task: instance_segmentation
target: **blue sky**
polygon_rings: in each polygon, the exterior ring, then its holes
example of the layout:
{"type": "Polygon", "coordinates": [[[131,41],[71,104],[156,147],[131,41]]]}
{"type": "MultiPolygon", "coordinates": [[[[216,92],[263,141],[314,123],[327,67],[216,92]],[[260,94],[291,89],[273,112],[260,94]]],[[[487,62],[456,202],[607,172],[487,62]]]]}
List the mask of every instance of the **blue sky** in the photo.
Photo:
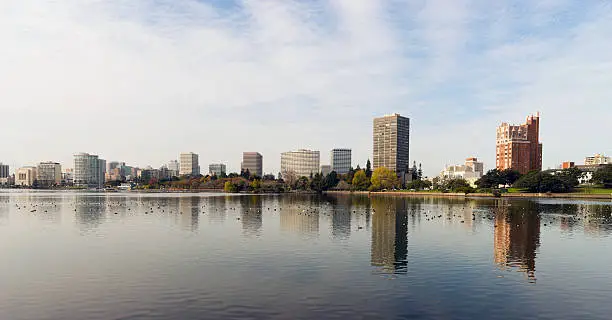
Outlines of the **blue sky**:
{"type": "Polygon", "coordinates": [[[445,164],[458,163],[470,155],[483,159],[488,169],[494,165],[495,127],[502,121],[521,123],[529,113],[542,112],[541,140],[544,144],[544,167],[570,160],[580,163],[587,154],[612,152],[612,4],[608,1],[488,1],[316,0],[312,1],[266,0],[167,0],[51,1],[11,0],[0,3],[0,38],[4,42],[0,60],[0,111],[2,115],[0,160],[14,167],[50,160],[72,167],[72,153],[93,152],[108,160],[120,160],[136,166],[158,166],[186,151],[199,152],[202,169],[212,162],[226,162],[230,170],[238,170],[242,151],[263,152],[265,172],[278,172],[281,152],[299,148],[322,150],[322,164],[328,163],[328,151],[334,147],[352,147],[355,165],[371,158],[371,118],[395,112],[412,118],[411,159],[422,162],[427,175],[437,174],[445,164]]]}

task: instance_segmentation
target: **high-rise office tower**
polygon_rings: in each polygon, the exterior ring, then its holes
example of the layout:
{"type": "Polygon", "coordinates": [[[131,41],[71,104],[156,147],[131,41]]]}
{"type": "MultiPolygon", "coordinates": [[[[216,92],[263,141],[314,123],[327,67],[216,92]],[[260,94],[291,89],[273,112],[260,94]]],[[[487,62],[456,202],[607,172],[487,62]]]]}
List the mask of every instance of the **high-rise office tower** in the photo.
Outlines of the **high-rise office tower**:
{"type": "Polygon", "coordinates": [[[252,174],[261,177],[263,176],[263,157],[260,153],[256,152],[243,152],[243,158],[241,166],[241,170],[245,171],[248,170],[252,174]]]}
{"type": "Polygon", "coordinates": [[[496,168],[499,170],[512,169],[524,174],[534,170],[542,170],[542,145],[539,141],[539,122],[540,116],[538,112],[536,115],[531,115],[527,117],[526,123],[519,125],[511,125],[507,123],[503,123],[497,128],[496,143],[496,168]]]}
{"type": "Polygon", "coordinates": [[[0,178],[8,178],[9,176],[9,165],[6,165],[2,163],[0,163],[0,178]]]}
{"type": "Polygon", "coordinates": [[[330,160],[331,170],[339,174],[345,174],[349,172],[352,164],[351,153],[351,149],[332,149],[330,153],[330,160]]]}
{"type": "Polygon", "coordinates": [[[282,174],[292,173],[299,177],[303,176],[308,177],[312,174],[313,175],[319,172],[320,168],[320,151],[315,151],[303,149],[298,149],[300,150],[281,153],[281,170],[282,174]]]}
{"type": "Polygon", "coordinates": [[[192,152],[187,153],[180,153],[180,168],[179,173],[181,176],[186,175],[192,176],[196,176],[200,174],[199,159],[198,155],[192,152]]]}
{"type": "Polygon", "coordinates": [[[106,160],[100,159],[97,155],[93,155],[86,153],[81,153],[74,155],[74,163],[73,182],[75,186],[91,188],[103,188],[105,180],[106,160]]]}
{"type": "Polygon", "coordinates": [[[399,175],[403,175],[407,173],[409,169],[409,149],[410,127],[410,118],[403,117],[396,113],[391,115],[375,118],[373,122],[373,170],[383,166],[394,171],[399,175]]]}

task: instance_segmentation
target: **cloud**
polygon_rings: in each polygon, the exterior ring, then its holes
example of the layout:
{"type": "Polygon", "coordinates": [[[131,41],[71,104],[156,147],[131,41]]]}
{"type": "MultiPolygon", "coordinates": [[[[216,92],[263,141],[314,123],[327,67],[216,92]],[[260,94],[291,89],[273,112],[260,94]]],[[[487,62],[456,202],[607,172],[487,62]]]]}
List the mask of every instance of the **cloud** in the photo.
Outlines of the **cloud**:
{"type": "Polygon", "coordinates": [[[262,0],[224,1],[166,0],[54,1],[10,0],[0,3],[0,39],[4,39],[0,62],[0,111],[3,115],[0,133],[4,138],[0,160],[18,166],[54,159],[71,168],[73,153],[84,151],[96,153],[109,160],[121,160],[137,166],[159,165],[187,150],[199,153],[203,169],[210,162],[227,162],[231,170],[238,170],[242,151],[253,150],[263,152],[265,172],[278,172],[280,152],[305,146],[322,151],[324,164],[328,150],[334,147],[353,147],[354,163],[363,164],[371,154],[371,117],[398,111],[413,118],[411,158],[423,163],[428,175],[434,174],[446,164],[476,154],[493,166],[495,126],[501,121],[520,122],[529,112],[542,111],[545,167],[567,159],[578,161],[589,153],[610,151],[612,45],[607,41],[612,25],[612,8],[604,1],[584,3],[561,2],[409,1],[396,0],[366,1],[330,0],[300,1],[262,0]]]}

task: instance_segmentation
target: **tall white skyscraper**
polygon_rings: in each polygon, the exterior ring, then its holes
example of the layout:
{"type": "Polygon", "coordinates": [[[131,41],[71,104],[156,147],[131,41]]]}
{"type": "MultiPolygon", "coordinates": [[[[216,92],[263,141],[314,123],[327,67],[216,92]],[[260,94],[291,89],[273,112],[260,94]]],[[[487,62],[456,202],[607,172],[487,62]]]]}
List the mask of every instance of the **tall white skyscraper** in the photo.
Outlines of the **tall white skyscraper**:
{"type": "Polygon", "coordinates": [[[106,160],[101,159],[96,155],[91,155],[87,153],[81,153],[74,155],[74,166],[73,181],[75,186],[91,188],[103,188],[105,180],[106,160]]]}
{"type": "Polygon", "coordinates": [[[296,151],[285,152],[281,154],[281,173],[284,175],[288,173],[292,173],[299,177],[303,176],[308,177],[312,174],[318,173],[320,169],[320,152],[309,150],[301,149],[296,151]]]}
{"type": "Polygon", "coordinates": [[[335,149],[331,150],[330,155],[330,160],[331,170],[339,174],[347,174],[350,170],[352,164],[351,153],[351,149],[342,149],[338,148],[340,149],[335,149]]]}
{"type": "Polygon", "coordinates": [[[181,176],[184,175],[196,176],[200,174],[199,159],[199,155],[192,152],[187,153],[180,153],[180,168],[179,173],[181,176]]]}

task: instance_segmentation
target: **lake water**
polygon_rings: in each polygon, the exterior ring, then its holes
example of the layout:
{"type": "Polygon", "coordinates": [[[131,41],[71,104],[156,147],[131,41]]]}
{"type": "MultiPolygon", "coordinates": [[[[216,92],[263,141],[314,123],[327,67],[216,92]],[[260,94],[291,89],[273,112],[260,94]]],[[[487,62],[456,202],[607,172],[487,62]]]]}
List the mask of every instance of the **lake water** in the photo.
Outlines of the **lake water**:
{"type": "Polygon", "coordinates": [[[195,194],[122,194],[31,192],[0,192],[0,319],[431,319],[612,319],[612,201],[408,198],[349,196],[317,196],[295,195],[268,196],[195,194]]]}

